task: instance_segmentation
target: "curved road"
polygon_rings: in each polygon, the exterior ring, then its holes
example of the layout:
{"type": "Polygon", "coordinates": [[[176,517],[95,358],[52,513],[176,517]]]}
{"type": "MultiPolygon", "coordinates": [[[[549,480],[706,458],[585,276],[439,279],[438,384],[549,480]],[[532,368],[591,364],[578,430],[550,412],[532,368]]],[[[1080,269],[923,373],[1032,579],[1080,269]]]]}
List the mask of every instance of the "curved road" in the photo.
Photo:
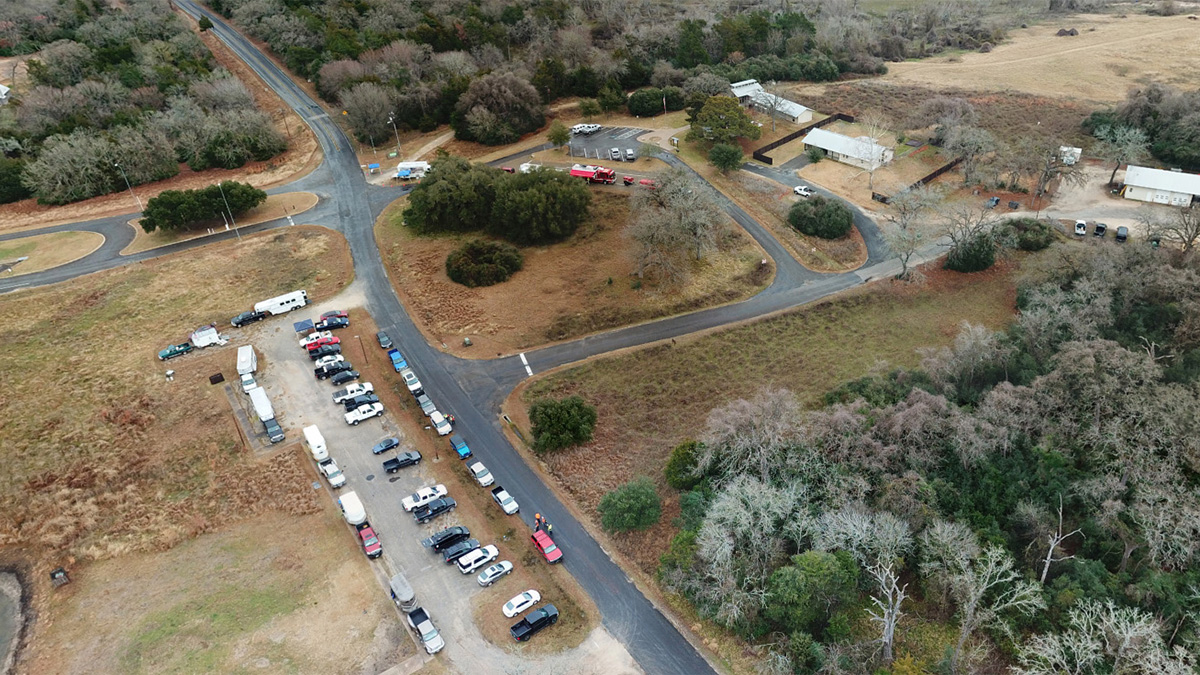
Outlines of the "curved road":
{"type": "MultiPolygon", "coordinates": [[[[605,627],[647,672],[692,675],[714,672],[710,665],[637,588],[507,442],[498,417],[500,402],[527,373],[518,356],[483,361],[463,360],[432,348],[405,312],[388,279],[373,234],[374,221],[380,211],[408,188],[372,188],[363,178],[353,146],[328,114],[256,47],[214,13],[190,0],[176,0],[176,5],[194,17],[207,16],[214,24],[213,32],[306,121],[318,139],[326,159],[316,171],[272,192],[304,190],[316,193],[321,200],[303,219],[338,229],[348,240],[357,277],[364,283],[367,307],[381,328],[404,347],[411,362],[421,364],[421,377],[432,397],[457,416],[477,446],[488,448],[488,465],[525,507],[521,514],[540,512],[555,524],[555,538],[567,554],[567,567],[600,609],[605,627]]],[[[804,268],[758,223],[735,204],[717,192],[718,202],[764,249],[776,264],[776,277],[767,289],[745,301],[589,336],[523,354],[535,372],[615,350],[679,336],[803,304],[862,283],[869,276],[863,271],[824,275],[804,268]]],[[[85,274],[233,238],[231,231],[127,256],[118,254],[134,237],[126,215],[0,236],[0,241],[41,233],[75,229],[99,232],[107,241],[88,257],[62,267],[0,281],[0,292],[59,282],[85,274]]],[[[873,222],[856,209],[852,209],[868,248],[868,268],[886,262],[886,249],[873,222]]],[[[795,185],[794,177],[781,171],[748,165],[746,169],[786,185],[795,185]]],[[[241,228],[247,234],[287,225],[284,219],[241,228]]],[[[660,157],[670,165],[693,171],[674,156],[665,153],[660,157]]]]}

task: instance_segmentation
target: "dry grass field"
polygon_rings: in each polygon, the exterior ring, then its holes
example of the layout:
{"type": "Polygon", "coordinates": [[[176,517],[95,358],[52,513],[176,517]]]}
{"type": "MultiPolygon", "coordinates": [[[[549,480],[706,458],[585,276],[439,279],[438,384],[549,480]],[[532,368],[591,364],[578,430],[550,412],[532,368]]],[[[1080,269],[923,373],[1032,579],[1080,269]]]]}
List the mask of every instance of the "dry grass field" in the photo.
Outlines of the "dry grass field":
{"type": "MultiPolygon", "coordinates": [[[[519,421],[525,419],[524,407],[539,397],[578,394],[598,409],[598,424],[593,443],[542,457],[542,461],[585,513],[592,514],[604,493],[638,475],[647,475],[662,484],[661,471],[674,445],[702,434],[708,411],[730,400],[766,387],[789,388],[807,405],[816,405],[823,393],[845,381],[865,375],[882,364],[911,367],[919,363],[917,348],[950,344],[963,320],[999,328],[1007,323],[1015,311],[1015,264],[1009,263],[982,274],[962,275],[930,267],[923,285],[889,281],[854,290],[824,302],[736,328],[588,362],[580,366],[552,373],[516,391],[506,404],[507,412],[519,421]]],[[[647,572],[652,572],[674,534],[671,520],[679,514],[675,492],[663,488],[664,506],[662,521],[649,531],[612,536],[620,550],[647,572]]]]}
{"type": "Polygon", "coordinates": [[[719,241],[721,249],[695,264],[687,280],[680,284],[638,283],[630,255],[632,243],[623,233],[629,218],[628,188],[619,186],[593,188],[592,216],[571,239],[559,244],[523,249],[524,267],[508,281],[486,288],[467,288],[451,281],[445,271],[446,256],[463,241],[476,236],[415,236],[403,226],[400,218],[406,199],[389,206],[376,223],[376,236],[391,279],[412,317],[434,343],[446,343],[453,353],[466,357],[490,357],[606,329],[743,299],[763,288],[769,280],[769,271],[761,267],[762,249],[739,228],[730,223],[719,241]],[[468,336],[475,346],[463,348],[461,340],[468,336]]]}
{"type": "Polygon", "coordinates": [[[0,242],[0,276],[18,276],[53,268],[83,257],[94,251],[104,243],[104,236],[94,232],[80,231],[67,231],[33,236],[19,239],[0,242]],[[16,259],[27,256],[27,260],[17,263],[16,259]],[[11,269],[5,269],[11,264],[11,269]]]}

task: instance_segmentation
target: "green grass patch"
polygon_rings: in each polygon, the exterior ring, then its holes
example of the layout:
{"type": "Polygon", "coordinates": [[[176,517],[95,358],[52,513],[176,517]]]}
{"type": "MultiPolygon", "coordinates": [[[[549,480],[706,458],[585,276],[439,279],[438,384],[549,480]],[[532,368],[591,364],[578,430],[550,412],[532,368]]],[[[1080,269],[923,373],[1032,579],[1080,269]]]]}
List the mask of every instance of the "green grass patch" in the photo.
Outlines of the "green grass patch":
{"type": "MultiPolygon", "coordinates": [[[[19,243],[15,245],[6,247],[0,247],[0,260],[8,260],[29,255],[38,245],[38,241],[30,241],[23,243],[19,243]]],[[[19,242],[22,240],[16,240],[19,242]]]]}

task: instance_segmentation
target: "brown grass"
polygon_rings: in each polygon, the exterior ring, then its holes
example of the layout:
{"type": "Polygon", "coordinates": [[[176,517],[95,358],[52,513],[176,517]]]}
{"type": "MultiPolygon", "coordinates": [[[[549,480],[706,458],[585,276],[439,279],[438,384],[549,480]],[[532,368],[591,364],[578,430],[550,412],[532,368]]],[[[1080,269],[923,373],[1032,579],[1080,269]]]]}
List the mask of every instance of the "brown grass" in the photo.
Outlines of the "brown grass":
{"type": "MultiPolygon", "coordinates": [[[[930,267],[925,284],[918,286],[888,281],[857,289],[809,307],[724,331],[600,359],[532,381],[526,390],[515,392],[504,406],[512,412],[540,397],[578,394],[598,408],[599,420],[593,443],[543,457],[544,463],[584,512],[592,515],[602,495],[636,475],[649,475],[661,484],[661,471],[673,446],[702,433],[708,411],[738,396],[747,396],[764,387],[790,388],[806,405],[817,405],[822,394],[840,383],[863,375],[883,363],[910,367],[918,364],[917,348],[949,344],[963,319],[999,328],[1011,318],[1015,306],[1014,267],[1011,263],[981,274],[961,275],[930,267]]],[[[620,550],[650,574],[675,531],[669,522],[678,512],[677,495],[663,487],[664,513],[662,523],[647,532],[614,536],[620,550]]]]}
{"type": "MultiPolygon", "coordinates": [[[[237,217],[237,224],[240,228],[305,212],[314,207],[319,202],[316,194],[305,192],[292,192],[275,195],[269,195],[263,204],[237,217]]],[[[187,230],[177,231],[156,230],[152,233],[146,233],[140,225],[141,219],[135,219],[129,223],[135,232],[135,239],[121,251],[122,256],[210,235],[206,230],[210,228],[215,232],[224,232],[225,224],[223,219],[199,223],[187,230]]]]}
{"type": "Polygon", "coordinates": [[[14,264],[17,258],[24,257],[28,259],[14,265],[10,271],[0,273],[4,277],[18,276],[48,269],[68,263],[83,257],[98,249],[104,242],[104,236],[94,232],[78,231],[67,231],[33,236],[19,239],[0,242],[0,263],[14,264]]]}
{"type": "Polygon", "coordinates": [[[629,218],[628,187],[593,187],[593,217],[568,241],[551,246],[524,248],[525,267],[508,281],[488,288],[467,288],[450,281],[445,272],[445,257],[463,241],[478,235],[426,237],[413,235],[399,221],[405,200],[390,206],[377,221],[376,236],[395,287],[418,325],[434,343],[445,343],[452,352],[467,357],[489,357],[575,336],[742,299],[760,290],[769,280],[759,265],[763,251],[739,229],[729,224],[718,251],[693,264],[689,277],[681,284],[641,283],[632,275],[631,241],[622,234],[629,218]],[[470,337],[473,347],[462,347],[463,337],[470,337]]]}
{"type": "Polygon", "coordinates": [[[227,326],[228,318],[261,298],[302,287],[315,299],[331,296],[350,280],[349,250],[341,236],[322,228],[307,226],[264,234],[96,274],[55,286],[2,296],[0,310],[16,319],[9,329],[8,346],[0,356],[0,371],[8,373],[0,403],[5,422],[0,428],[0,446],[5,447],[6,480],[0,490],[0,543],[18,546],[42,569],[69,557],[82,560],[109,559],[126,553],[167,549],[201,533],[268,511],[310,513],[316,508],[307,476],[287,453],[259,466],[247,455],[223,390],[209,385],[207,376],[231,367],[230,348],[212,348],[162,364],[155,355],[165,344],[182,341],[194,327],[216,321],[227,326]],[[167,383],[161,374],[168,367],[176,371],[175,381],[167,383]]]}

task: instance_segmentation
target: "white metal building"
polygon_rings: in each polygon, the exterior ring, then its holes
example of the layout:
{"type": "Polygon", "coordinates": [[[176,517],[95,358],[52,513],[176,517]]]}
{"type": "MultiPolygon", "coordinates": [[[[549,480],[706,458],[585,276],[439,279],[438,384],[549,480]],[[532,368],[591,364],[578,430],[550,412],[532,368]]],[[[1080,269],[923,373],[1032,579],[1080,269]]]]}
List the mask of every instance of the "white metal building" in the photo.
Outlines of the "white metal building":
{"type": "Polygon", "coordinates": [[[869,170],[873,170],[890,162],[894,156],[893,149],[878,144],[868,137],[853,138],[818,128],[809,132],[802,141],[806,148],[816,147],[825,151],[828,157],[837,161],[869,170]]]}
{"type": "Polygon", "coordinates": [[[1191,205],[1200,195],[1200,175],[1129,165],[1125,175],[1123,195],[1126,199],[1185,207],[1191,205]]]}
{"type": "Polygon", "coordinates": [[[811,110],[799,104],[777,95],[764,91],[760,91],[751,97],[751,106],[770,115],[773,111],[775,116],[798,124],[811,121],[813,115],[811,110]]]}
{"type": "Polygon", "coordinates": [[[730,85],[733,97],[737,98],[740,104],[744,105],[748,104],[754,95],[765,92],[763,88],[755,78],[743,81],[737,82],[730,85]]]}

